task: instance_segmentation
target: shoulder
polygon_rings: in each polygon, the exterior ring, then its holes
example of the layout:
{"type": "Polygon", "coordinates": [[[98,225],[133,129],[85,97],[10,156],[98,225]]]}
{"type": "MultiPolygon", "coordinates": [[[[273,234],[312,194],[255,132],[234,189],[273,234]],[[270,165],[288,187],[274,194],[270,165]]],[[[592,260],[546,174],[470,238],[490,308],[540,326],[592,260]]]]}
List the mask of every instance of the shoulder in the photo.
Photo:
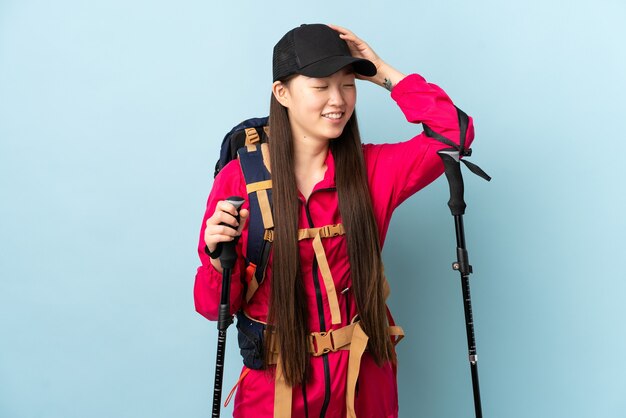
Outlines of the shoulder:
{"type": "Polygon", "coordinates": [[[213,188],[217,188],[233,190],[238,190],[245,187],[245,182],[241,168],[240,162],[237,158],[227,163],[220,171],[214,180],[213,188]]]}
{"type": "Polygon", "coordinates": [[[230,161],[221,169],[216,177],[216,181],[218,178],[225,177],[230,177],[234,175],[237,175],[237,173],[241,173],[241,165],[239,159],[234,159],[230,161]]]}
{"type": "Polygon", "coordinates": [[[391,144],[386,143],[380,144],[366,143],[362,144],[362,148],[364,160],[366,167],[375,163],[377,159],[381,157],[381,152],[388,148],[391,144]]]}
{"type": "Polygon", "coordinates": [[[362,150],[366,163],[369,156],[370,157],[372,153],[373,150],[375,150],[375,145],[370,143],[363,143],[362,146],[362,150]]]}

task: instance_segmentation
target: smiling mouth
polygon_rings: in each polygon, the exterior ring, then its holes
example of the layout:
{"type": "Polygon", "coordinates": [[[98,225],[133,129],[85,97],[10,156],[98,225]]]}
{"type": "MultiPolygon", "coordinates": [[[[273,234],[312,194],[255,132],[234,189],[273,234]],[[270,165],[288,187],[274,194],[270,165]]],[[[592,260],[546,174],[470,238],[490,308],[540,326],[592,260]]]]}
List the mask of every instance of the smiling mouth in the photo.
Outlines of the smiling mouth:
{"type": "Polygon", "coordinates": [[[323,117],[333,120],[337,120],[342,118],[344,114],[344,112],[331,112],[333,113],[322,114],[323,117]]]}

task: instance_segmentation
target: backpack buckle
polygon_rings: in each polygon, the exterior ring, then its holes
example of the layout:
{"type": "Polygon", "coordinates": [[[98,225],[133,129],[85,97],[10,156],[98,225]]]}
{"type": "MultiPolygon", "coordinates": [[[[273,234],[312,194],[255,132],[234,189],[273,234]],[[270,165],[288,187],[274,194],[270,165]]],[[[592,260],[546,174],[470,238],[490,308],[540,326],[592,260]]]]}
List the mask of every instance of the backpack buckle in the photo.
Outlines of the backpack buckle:
{"type": "Polygon", "coordinates": [[[328,238],[335,237],[341,235],[341,225],[339,224],[335,224],[331,225],[326,225],[320,228],[319,235],[324,238],[328,238]]]}
{"type": "Polygon", "coordinates": [[[328,353],[337,351],[334,345],[334,340],[332,336],[332,330],[327,332],[315,332],[310,334],[310,344],[313,357],[314,356],[320,356],[328,353]]]}

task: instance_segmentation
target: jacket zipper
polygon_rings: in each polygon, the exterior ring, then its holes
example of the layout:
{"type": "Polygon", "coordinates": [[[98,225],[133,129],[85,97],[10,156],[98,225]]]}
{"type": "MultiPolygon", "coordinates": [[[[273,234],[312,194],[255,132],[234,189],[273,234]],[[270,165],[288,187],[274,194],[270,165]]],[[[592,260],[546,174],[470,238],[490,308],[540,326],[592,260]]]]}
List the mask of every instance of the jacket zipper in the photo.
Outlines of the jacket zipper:
{"type": "MultiPolygon", "coordinates": [[[[320,331],[325,333],[326,329],[322,297],[318,273],[318,268],[317,259],[314,257],[312,272],[316,295],[319,322],[320,324],[320,331]]],[[[330,401],[330,371],[328,358],[328,354],[322,354],[322,359],[324,367],[325,385],[325,395],[320,414],[320,418],[324,418],[330,401]]],[[[311,195],[319,191],[325,190],[327,191],[336,189],[334,188],[328,188],[324,189],[320,189],[313,191],[309,197],[305,203],[305,209],[309,226],[309,228],[314,228],[314,224],[310,213],[308,204],[311,195]]]]}
{"type": "Polygon", "coordinates": [[[351,319],[350,310],[350,295],[351,287],[348,287],[341,292],[345,295],[346,313],[346,324],[350,324],[351,319]]]}

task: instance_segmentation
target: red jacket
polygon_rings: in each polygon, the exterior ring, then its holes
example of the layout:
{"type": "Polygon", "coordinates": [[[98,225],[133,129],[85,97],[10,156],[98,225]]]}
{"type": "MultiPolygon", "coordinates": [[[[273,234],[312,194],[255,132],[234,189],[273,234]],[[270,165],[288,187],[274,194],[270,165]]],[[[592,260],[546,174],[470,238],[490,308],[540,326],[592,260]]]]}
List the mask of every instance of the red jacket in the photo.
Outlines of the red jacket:
{"type": "MultiPolygon", "coordinates": [[[[443,165],[436,151],[448,146],[421,133],[408,141],[391,144],[364,144],[363,149],[374,212],[379,230],[381,248],[384,243],[392,213],[397,206],[410,196],[430,183],[443,173],[443,165]]],[[[326,331],[343,327],[357,314],[355,302],[349,290],[351,285],[350,270],[345,235],[322,240],[336,289],[341,316],[341,324],[332,324],[328,295],[317,266],[311,240],[299,241],[301,266],[309,307],[309,331],[326,331]]],[[[346,417],[346,372],[348,357],[348,351],[339,351],[311,358],[311,378],[305,388],[293,388],[292,416],[338,418],[346,417]]],[[[410,123],[426,123],[431,129],[457,143],[459,139],[458,119],[456,109],[447,94],[438,86],[428,83],[420,75],[412,74],[400,81],[390,93],[410,123]]],[[[233,195],[247,196],[244,178],[238,160],[234,160],[225,166],[216,178],[208,200],[200,234],[198,251],[202,264],[198,269],[195,282],[194,295],[196,310],[208,319],[216,321],[221,289],[221,274],[214,269],[204,251],[204,229],[207,218],[213,214],[217,202],[233,195]]],[[[395,372],[390,363],[381,368],[377,366],[366,352],[362,358],[355,406],[357,417],[396,417],[398,413],[397,390],[395,372]]],[[[330,150],[326,159],[327,169],[323,180],[316,184],[307,202],[299,193],[300,205],[299,228],[309,228],[341,223],[336,189],[334,179],[335,169],[333,156],[330,150]]],[[[250,370],[239,386],[234,407],[234,417],[273,417],[274,385],[271,367],[269,372],[250,370]]],[[[245,303],[242,272],[246,269],[241,251],[247,247],[248,229],[244,228],[238,246],[239,262],[233,270],[231,286],[231,313],[242,309],[252,318],[266,323],[272,273],[272,257],[270,257],[265,280],[249,302],[245,303]]],[[[465,146],[469,147],[474,136],[473,124],[470,117],[465,146]]],[[[243,207],[248,208],[247,200],[243,207]]]]}

